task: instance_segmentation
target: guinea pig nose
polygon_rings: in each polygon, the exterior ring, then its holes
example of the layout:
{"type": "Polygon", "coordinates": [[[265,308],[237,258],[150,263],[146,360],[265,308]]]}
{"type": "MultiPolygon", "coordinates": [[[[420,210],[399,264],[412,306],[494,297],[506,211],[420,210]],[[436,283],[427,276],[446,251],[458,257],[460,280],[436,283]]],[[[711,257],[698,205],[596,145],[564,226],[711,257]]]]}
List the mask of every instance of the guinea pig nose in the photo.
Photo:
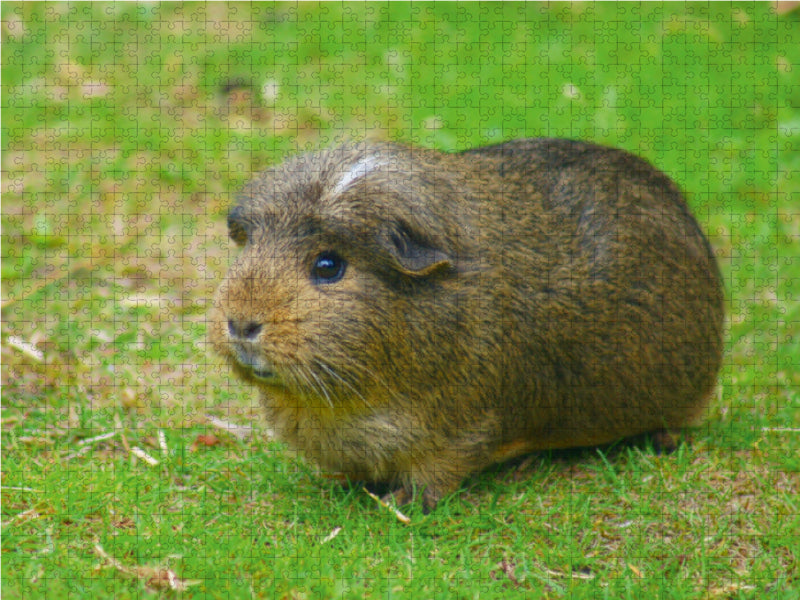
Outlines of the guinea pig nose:
{"type": "Polygon", "coordinates": [[[262,325],[256,322],[250,321],[244,321],[229,319],[228,324],[229,331],[232,337],[240,339],[252,340],[258,335],[262,328],[262,325]]]}

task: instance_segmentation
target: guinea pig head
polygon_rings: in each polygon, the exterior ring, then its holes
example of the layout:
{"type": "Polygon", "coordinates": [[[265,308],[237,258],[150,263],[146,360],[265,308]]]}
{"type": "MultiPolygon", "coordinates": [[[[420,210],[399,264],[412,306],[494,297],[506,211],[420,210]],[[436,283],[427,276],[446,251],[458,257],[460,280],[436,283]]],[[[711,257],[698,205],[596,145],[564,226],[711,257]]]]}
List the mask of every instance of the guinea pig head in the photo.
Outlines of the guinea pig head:
{"type": "Polygon", "coordinates": [[[418,324],[431,317],[432,303],[419,299],[436,294],[440,304],[458,271],[458,223],[437,217],[437,204],[449,183],[424,181],[419,169],[409,168],[408,161],[417,162],[400,147],[362,144],[300,156],[264,173],[246,187],[228,217],[229,235],[241,250],[217,292],[211,316],[210,337],[215,348],[242,378],[297,403],[319,403],[333,407],[354,403],[368,404],[381,401],[380,389],[396,389],[416,335],[425,335],[418,324]]]}

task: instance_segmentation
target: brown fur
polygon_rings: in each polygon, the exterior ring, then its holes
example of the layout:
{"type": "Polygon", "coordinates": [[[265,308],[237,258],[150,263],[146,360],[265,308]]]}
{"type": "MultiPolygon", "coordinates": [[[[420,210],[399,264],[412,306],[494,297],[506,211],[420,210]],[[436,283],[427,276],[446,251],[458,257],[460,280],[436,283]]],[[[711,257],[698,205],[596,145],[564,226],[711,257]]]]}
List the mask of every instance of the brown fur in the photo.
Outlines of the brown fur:
{"type": "Polygon", "coordinates": [[[231,237],[244,248],[217,292],[209,330],[213,344],[240,376],[259,386],[268,418],[279,437],[320,465],[359,480],[391,483],[405,499],[419,487],[429,508],[474,471],[532,450],[600,444],[640,433],[680,428],[700,416],[715,385],[722,349],[723,296],[719,272],[709,245],[673,182],[644,161],[622,151],[566,140],[525,139],[453,155],[392,144],[355,144],[297,157],[264,173],[247,186],[229,217],[231,237]],[[340,282],[322,284],[311,277],[313,261],[323,251],[336,251],[348,264],[340,282]],[[343,187],[343,175],[361,160],[370,170],[343,187]]]}

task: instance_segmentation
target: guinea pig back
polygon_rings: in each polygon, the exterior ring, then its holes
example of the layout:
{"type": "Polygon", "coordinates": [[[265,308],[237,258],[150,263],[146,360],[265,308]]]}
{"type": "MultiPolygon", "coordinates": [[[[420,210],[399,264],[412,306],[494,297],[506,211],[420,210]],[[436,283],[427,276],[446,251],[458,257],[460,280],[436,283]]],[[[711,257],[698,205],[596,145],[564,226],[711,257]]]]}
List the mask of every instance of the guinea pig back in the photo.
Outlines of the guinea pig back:
{"type": "Polygon", "coordinates": [[[638,434],[679,429],[701,417],[715,386],[722,355],[723,299],[721,280],[712,251],[675,184],[643,160],[619,150],[568,140],[525,139],[451,155],[389,143],[358,143],[296,157],[261,174],[245,187],[228,218],[230,238],[242,248],[216,294],[210,317],[210,340],[239,376],[259,388],[269,422],[278,437],[326,469],[342,472],[352,479],[393,485],[401,502],[419,489],[428,508],[457,487],[465,476],[496,462],[538,449],[595,445],[638,434]]]}

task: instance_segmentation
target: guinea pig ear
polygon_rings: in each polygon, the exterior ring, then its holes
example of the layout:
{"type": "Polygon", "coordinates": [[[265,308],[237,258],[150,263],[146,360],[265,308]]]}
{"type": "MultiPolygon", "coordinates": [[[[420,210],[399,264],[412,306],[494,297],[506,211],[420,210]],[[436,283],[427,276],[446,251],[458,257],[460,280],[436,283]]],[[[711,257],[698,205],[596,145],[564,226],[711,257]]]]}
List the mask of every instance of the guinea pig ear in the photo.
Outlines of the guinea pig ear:
{"type": "Polygon", "coordinates": [[[384,232],[382,244],[394,258],[396,262],[395,268],[403,274],[417,278],[427,277],[452,271],[453,265],[447,254],[423,241],[417,236],[404,224],[400,224],[399,226],[384,232]]]}
{"type": "Polygon", "coordinates": [[[229,212],[227,220],[228,229],[230,238],[239,246],[245,245],[248,239],[248,232],[246,219],[244,217],[244,212],[242,206],[236,206],[229,212]]]}

